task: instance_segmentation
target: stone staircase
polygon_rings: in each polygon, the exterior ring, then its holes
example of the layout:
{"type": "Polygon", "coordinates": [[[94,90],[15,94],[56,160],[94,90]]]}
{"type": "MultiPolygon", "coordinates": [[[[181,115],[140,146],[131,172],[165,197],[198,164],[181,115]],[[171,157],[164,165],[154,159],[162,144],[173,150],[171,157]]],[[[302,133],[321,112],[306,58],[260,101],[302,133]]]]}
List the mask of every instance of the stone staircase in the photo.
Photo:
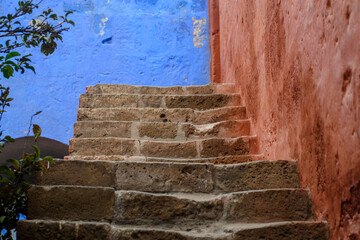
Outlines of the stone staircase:
{"type": "Polygon", "coordinates": [[[57,160],[38,180],[37,185],[28,191],[28,219],[18,224],[18,240],[27,239],[158,240],[222,240],[289,239],[293,240],[316,239],[328,239],[327,223],[314,221],[309,191],[300,189],[296,161],[261,161],[256,137],[250,135],[250,121],[246,117],[246,109],[241,104],[240,95],[233,93],[234,86],[225,84],[201,86],[163,88],[120,85],[96,85],[88,88],[87,93],[81,96],[77,122],[74,127],[74,138],[70,140],[70,155],[64,160],[57,160]]]}

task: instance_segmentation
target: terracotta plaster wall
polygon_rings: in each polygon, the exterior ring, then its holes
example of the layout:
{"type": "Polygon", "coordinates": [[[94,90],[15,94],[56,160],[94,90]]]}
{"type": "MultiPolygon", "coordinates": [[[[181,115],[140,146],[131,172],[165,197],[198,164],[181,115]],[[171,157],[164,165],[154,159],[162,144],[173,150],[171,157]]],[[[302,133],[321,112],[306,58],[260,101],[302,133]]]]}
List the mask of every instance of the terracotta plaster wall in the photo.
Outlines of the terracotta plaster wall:
{"type": "Polygon", "coordinates": [[[253,123],[253,133],[258,135],[264,156],[268,159],[291,159],[298,160],[302,187],[311,189],[316,220],[328,220],[331,239],[351,240],[360,239],[360,1],[356,0],[245,0],[219,0],[221,69],[222,82],[235,82],[237,90],[243,95],[243,99],[253,123]]]}

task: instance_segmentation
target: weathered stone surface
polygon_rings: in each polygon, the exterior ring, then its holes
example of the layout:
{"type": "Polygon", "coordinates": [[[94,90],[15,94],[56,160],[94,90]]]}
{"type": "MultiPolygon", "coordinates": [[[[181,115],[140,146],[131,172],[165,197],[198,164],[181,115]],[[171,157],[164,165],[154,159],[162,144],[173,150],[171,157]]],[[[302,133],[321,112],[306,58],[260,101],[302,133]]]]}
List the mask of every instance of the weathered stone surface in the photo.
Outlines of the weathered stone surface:
{"type": "Polygon", "coordinates": [[[159,163],[143,163],[119,162],[117,166],[116,179],[116,188],[120,190],[133,190],[149,192],[210,192],[213,190],[212,169],[212,165],[204,164],[159,163]]]}
{"type": "Polygon", "coordinates": [[[292,188],[299,188],[299,182],[296,162],[284,161],[278,160],[280,161],[260,161],[240,164],[216,165],[215,167],[214,174],[215,188],[220,191],[231,192],[250,190],[263,189],[292,188]]]}
{"type": "Polygon", "coordinates": [[[55,164],[50,165],[50,168],[45,170],[42,174],[38,174],[37,179],[37,185],[68,185],[91,186],[115,187],[116,165],[114,162],[96,161],[82,161],[60,160],[55,160],[55,164]]]}
{"type": "Polygon", "coordinates": [[[327,224],[323,222],[296,222],[288,223],[277,223],[273,224],[265,225],[261,227],[255,225],[253,228],[246,228],[242,230],[235,232],[234,236],[234,240],[244,240],[242,239],[251,240],[257,240],[261,239],[268,240],[305,240],[328,240],[329,238],[327,224]]]}
{"type": "Polygon", "coordinates": [[[181,95],[185,94],[185,90],[183,90],[187,87],[178,86],[172,87],[155,87],[141,86],[139,89],[139,93],[142,94],[149,94],[174,95],[181,95]]]}
{"type": "Polygon", "coordinates": [[[156,139],[173,139],[177,137],[178,128],[178,124],[174,123],[141,123],[139,127],[139,137],[144,138],[145,137],[156,139]]]}
{"type": "Polygon", "coordinates": [[[171,108],[188,108],[200,110],[204,110],[209,109],[218,108],[226,106],[236,106],[240,104],[240,97],[241,96],[237,95],[213,94],[215,95],[200,95],[178,96],[165,96],[164,99],[166,107],[171,108]]]}
{"type": "Polygon", "coordinates": [[[201,125],[183,124],[181,128],[184,132],[185,138],[207,138],[211,137],[234,138],[241,136],[248,136],[250,133],[250,120],[243,120],[241,121],[226,121],[217,123],[201,125]]]}
{"type": "Polygon", "coordinates": [[[82,108],[108,108],[129,107],[137,107],[138,105],[138,95],[124,95],[126,94],[120,95],[99,95],[95,94],[91,95],[87,95],[81,95],[80,98],[79,107],[82,108]]]}
{"type": "MultiPolygon", "coordinates": [[[[189,86],[185,87],[185,90],[187,94],[210,94],[214,93],[212,85],[206,85],[202,86],[189,86]]],[[[167,94],[170,95],[172,94],[167,94]]]]}
{"type": "Polygon", "coordinates": [[[64,219],[73,220],[104,221],[111,221],[113,217],[114,212],[115,193],[113,188],[82,187],[46,186],[34,186],[28,192],[28,202],[27,219],[56,219],[60,220],[64,219]]]}
{"type": "Polygon", "coordinates": [[[309,193],[307,190],[291,189],[280,189],[275,190],[259,190],[236,193],[230,195],[226,197],[226,219],[247,222],[295,221],[310,220],[312,217],[312,207],[309,193]]]}
{"type": "Polygon", "coordinates": [[[107,137],[111,137],[130,138],[131,136],[131,127],[132,123],[130,122],[107,122],[103,121],[99,122],[91,121],[83,121],[75,123],[74,128],[74,137],[77,138],[84,138],[107,137]]]}
{"type": "Polygon", "coordinates": [[[169,109],[164,108],[160,109],[142,109],[141,112],[141,121],[146,122],[191,122],[194,117],[194,111],[191,109],[169,109]]]}
{"type": "Polygon", "coordinates": [[[223,164],[234,164],[248,162],[262,160],[264,156],[260,155],[240,155],[238,156],[225,156],[221,157],[201,158],[195,158],[191,159],[185,158],[180,159],[178,158],[162,158],[150,157],[146,157],[146,161],[151,162],[165,162],[172,163],[170,162],[181,163],[202,163],[223,164]]]}
{"type": "Polygon", "coordinates": [[[150,228],[118,228],[113,230],[112,233],[113,240],[133,240],[137,239],[146,240],[201,240],[226,240],[230,239],[230,234],[222,234],[222,236],[218,236],[218,234],[210,233],[196,233],[181,231],[174,231],[158,229],[149,227],[150,228]]]}
{"type": "Polygon", "coordinates": [[[89,94],[133,94],[138,92],[138,86],[129,85],[109,84],[95,84],[97,85],[87,87],[87,89],[86,93],[89,94]]]}
{"type": "Polygon", "coordinates": [[[17,239],[22,240],[88,240],[110,240],[109,235],[110,225],[105,223],[95,223],[73,222],[41,220],[22,220],[18,222],[17,229],[17,239]]]}
{"type": "Polygon", "coordinates": [[[245,119],[246,117],[246,108],[244,107],[238,106],[240,107],[227,107],[216,109],[209,110],[205,111],[195,111],[194,116],[194,121],[192,121],[196,124],[205,124],[218,122],[228,120],[238,120],[245,119]]]}
{"type": "Polygon", "coordinates": [[[70,154],[73,155],[135,155],[138,150],[135,140],[124,139],[118,138],[80,138],[76,139],[70,139],[70,154]]]}
{"type": "Polygon", "coordinates": [[[134,108],[93,108],[95,109],[87,108],[80,108],[78,109],[77,120],[80,121],[140,121],[140,112],[138,109],[134,108]]]}
{"type": "Polygon", "coordinates": [[[145,108],[158,108],[162,107],[163,96],[155,95],[141,95],[138,103],[138,107],[145,108]]]}
{"type": "Polygon", "coordinates": [[[141,151],[142,155],[150,157],[162,157],[167,158],[165,157],[174,158],[193,158],[197,156],[197,151],[196,142],[167,142],[161,141],[163,142],[157,141],[142,141],[141,146],[141,151]]]}
{"type": "Polygon", "coordinates": [[[139,192],[132,192],[120,191],[115,194],[117,195],[115,211],[116,212],[115,219],[117,223],[137,221],[135,222],[164,222],[168,223],[193,220],[203,221],[210,220],[219,220],[223,213],[223,207],[222,200],[218,198],[195,200],[177,195],[154,194],[139,192]]]}
{"type": "Polygon", "coordinates": [[[245,138],[242,138],[226,139],[219,138],[217,139],[202,140],[202,147],[200,152],[200,156],[203,157],[215,157],[219,156],[236,155],[246,155],[250,153],[250,148],[249,139],[245,138]]]}

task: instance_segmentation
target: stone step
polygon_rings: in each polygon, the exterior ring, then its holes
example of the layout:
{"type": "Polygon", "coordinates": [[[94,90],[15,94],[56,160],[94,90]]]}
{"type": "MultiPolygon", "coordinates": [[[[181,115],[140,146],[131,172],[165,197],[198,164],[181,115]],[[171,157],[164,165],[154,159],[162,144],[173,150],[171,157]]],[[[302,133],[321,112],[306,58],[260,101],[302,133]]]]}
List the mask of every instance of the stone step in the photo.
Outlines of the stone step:
{"type": "Polygon", "coordinates": [[[78,121],[128,121],[151,122],[186,122],[196,124],[205,124],[219,122],[227,120],[244,120],[246,117],[246,108],[241,106],[235,107],[225,107],[211,110],[199,111],[188,108],[177,108],[173,109],[161,108],[145,108],[141,109],[137,108],[79,108],[77,118],[78,121]]]}
{"type": "Polygon", "coordinates": [[[259,190],[231,193],[218,195],[202,194],[187,194],[183,193],[165,194],[159,194],[134,191],[116,191],[115,223],[120,224],[155,224],[164,223],[172,225],[193,225],[222,220],[232,222],[260,222],[283,221],[300,221],[312,219],[312,208],[308,190],[292,189],[273,189],[269,190],[259,190]]]}
{"type": "Polygon", "coordinates": [[[76,138],[70,140],[70,155],[74,156],[83,155],[88,155],[92,156],[101,155],[111,155],[140,156],[154,157],[177,158],[186,158],[190,159],[197,158],[205,158],[232,155],[242,155],[255,154],[259,151],[256,137],[223,138],[214,138],[201,140],[185,141],[170,141],[133,140],[124,138],[108,138],[76,138]]]}
{"type": "Polygon", "coordinates": [[[68,185],[87,186],[112,187],[118,190],[134,190],[138,191],[159,193],[163,192],[187,192],[210,193],[221,193],[263,189],[298,188],[299,184],[296,162],[286,161],[281,160],[275,161],[261,161],[238,164],[221,165],[185,163],[129,162],[93,161],[56,160],[54,164],[41,175],[38,174],[37,185],[68,185]]]}
{"type": "Polygon", "coordinates": [[[217,94],[195,95],[148,95],[126,94],[112,95],[84,94],[80,96],[79,107],[82,108],[116,108],[120,107],[137,108],[188,108],[200,110],[214,109],[229,106],[240,106],[241,102],[240,94],[217,94]]]}
{"type": "Polygon", "coordinates": [[[96,85],[87,87],[86,93],[91,94],[144,94],[167,95],[188,95],[201,94],[224,93],[234,93],[235,88],[233,84],[213,84],[197,86],[185,86],[163,87],[137,86],[130,85],[108,84],[98,84],[96,85]]]}
{"type": "Polygon", "coordinates": [[[230,155],[226,156],[203,158],[195,158],[191,159],[183,158],[167,158],[153,157],[139,156],[133,155],[135,156],[111,155],[97,155],[93,156],[89,155],[83,155],[65,156],[64,159],[69,160],[97,161],[114,161],[137,162],[152,162],[175,163],[200,163],[223,164],[232,164],[243,163],[262,160],[264,159],[264,156],[260,154],[252,154],[250,155],[238,155],[232,156],[230,155]]]}
{"type": "Polygon", "coordinates": [[[116,191],[112,188],[72,186],[35,186],[28,191],[28,206],[27,215],[28,219],[75,220],[113,222],[120,224],[153,224],[164,223],[172,225],[190,224],[191,225],[222,220],[232,222],[261,222],[307,220],[312,219],[312,209],[308,191],[297,189],[280,189],[258,190],[230,193],[218,195],[194,193],[174,193],[170,194],[150,193],[135,191],[116,191]]]}
{"type": "Polygon", "coordinates": [[[328,228],[325,222],[300,221],[294,222],[255,223],[249,224],[239,223],[235,224],[221,225],[224,223],[219,223],[214,226],[203,226],[198,229],[191,229],[183,230],[168,228],[160,226],[121,226],[111,225],[107,223],[66,221],[29,220],[21,220],[18,224],[18,239],[25,240],[46,240],[50,239],[57,240],[82,240],[86,239],[97,240],[184,240],[257,240],[261,239],[268,240],[328,240],[328,228]]]}
{"type": "Polygon", "coordinates": [[[28,198],[27,203],[27,219],[42,219],[65,220],[77,220],[98,221],[111,222],[114,216],[115,189],[111,188],[99,187],[65,186],[35,186],[27,191],[28,198]]]}
{"type": "Polygon", "coordinates": [[[74,138],[91,138],[114,137],[149,140],[156,139],[179,140],[214,138],[230,138],[242,136],[250,136],[250,120],[233,120],[201,125],[196,125],[189,123],[174,123],[168,122],[164,123],[152,122],[127,122],[105,121],[83,121],[75,123],[74,128],[74,138]]]}

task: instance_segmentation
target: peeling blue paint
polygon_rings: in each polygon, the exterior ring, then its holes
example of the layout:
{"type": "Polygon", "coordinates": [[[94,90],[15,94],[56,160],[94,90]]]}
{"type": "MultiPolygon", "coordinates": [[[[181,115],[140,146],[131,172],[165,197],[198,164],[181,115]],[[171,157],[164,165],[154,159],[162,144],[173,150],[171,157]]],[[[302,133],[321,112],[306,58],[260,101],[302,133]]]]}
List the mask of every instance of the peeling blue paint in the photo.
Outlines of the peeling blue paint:
{"type": "MultiPolygon", "coordinates": [[[[28,52],[34,55],[32,59],[37,71],[36,76],[29,72],[8,81],[2,82],[11,87],[11,96],[15,99],[9,111],[3,117],[2,128],[8,130],[3,134],[9,134],[15,137],[25,137],[31,115],[40,110],[44,111],[33,120],[43,128],[43,136],[67,143],[73,134],[73,124],[76,120],[76,113],[80,94],[85,92],[86,86],[101,83],[110,83],[157,86],[192,85],[201,85],[209,83],[209,63],[210,59],[208,31],[208,11],[207,0],[60,0],[56,1],[44,0],[41,6],[47,6],[58,12],[65,10],[75,11],[71,17],[76,23],[76,27],[64,34],[64,43],[60,43],[56,52],[49,57],[39,54],[39,50],[28,52]],[[194,45],[194,32],[193,19],[202,21],[205,25],[195,33],[201,33],[196,40],[201,41],[200,48],[194,45]]],[[[17,1],[9,0],[0,0],[0,9],[12,9],[17,1]]]]}

